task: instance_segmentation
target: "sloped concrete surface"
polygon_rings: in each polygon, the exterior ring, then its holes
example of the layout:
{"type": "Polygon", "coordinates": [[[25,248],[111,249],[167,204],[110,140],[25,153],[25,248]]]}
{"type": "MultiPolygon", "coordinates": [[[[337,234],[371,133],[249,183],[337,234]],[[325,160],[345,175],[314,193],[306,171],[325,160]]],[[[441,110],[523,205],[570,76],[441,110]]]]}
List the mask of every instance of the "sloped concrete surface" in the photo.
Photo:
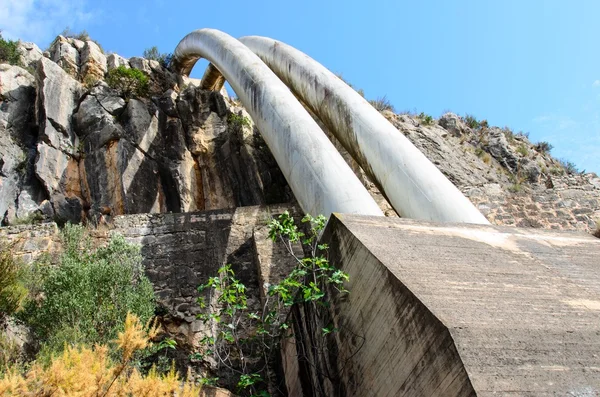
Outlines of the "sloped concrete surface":
{"type": "Polygon", "coordinates": [[[596,396],[600,394],[600,240],[584,233],[564,232],[462,224],[437,224],[399,219],[333,214],[324,237],[331,245],[331,260],[350,274],[349,294],[344,300],[336,299],[332,306],[333,320],[340,331],[337,337],[337,357],[326,365],[338,371],[330,385],[322,388],[332,395],[375,396],[475,395],[596,396]]]}

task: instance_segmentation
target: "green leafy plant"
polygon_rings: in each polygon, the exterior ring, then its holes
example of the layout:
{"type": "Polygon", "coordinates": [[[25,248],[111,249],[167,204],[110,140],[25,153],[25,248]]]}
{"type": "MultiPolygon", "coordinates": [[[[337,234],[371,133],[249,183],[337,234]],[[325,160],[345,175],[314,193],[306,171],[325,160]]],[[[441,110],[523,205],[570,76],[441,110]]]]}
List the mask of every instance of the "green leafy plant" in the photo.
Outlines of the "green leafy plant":
{"type": "Polygon", "coordinates": [[[157,47],[153,45],[153,47],[145,49],[143,53],[143,57],[149,60],[154,60],[160,63],[162,67],[168,68],[172,59],[173,55],[170,53],[160,53],[157,47]]]}
{"type": "Polygon", "coordinates": [[[433,117],[423,112],[421,112],[418,116],[418,117],[423,125],[427,126],[432,125],[436,122],[435,121],[433,117]]]}
{"type": "Polygon", "coordinates": [[[381,112],[381,111],[388,110],[395,113],[395,108],[387,98],[385,95],[383,96],[373,100],[369,100],[369,103],[376,109],[381,112]]]}
{"type": "Polygon", "coordinates": [[[528,155],[530,153],[525,145],[519,145],[516,151],[517,151],[517,153],[524,157],[528,155]]]}
{"type": "Polygon", "coordinates": [[[3,317],[12,315],[21,309],[27,295],[27,289],[24,282],[24,278],[25,274],[23,266],[13,256],[11,250],[11,246],[2,244],[0,247],[0,321],[3,317]]]}
{"type": "Polygon", "coordinates": [[[18,42],[11,40],[5,40],[0,31],[0,63],[6,63],[18,66],[22,66],[20,55],[18,51],[18,42]]]}
{"type": "Polygon", "coordinates": [[[236,128],[241,128],[245,126],[247,127],[251,127],[251,123],[249,119],[241,114],[231,113],[228,118],[228,122],[231,124],[236,128]]]}
{"type": "Polygon", "coordinates": [[[124,323],[128,312],[134,314],[146,323],[153,315],[155,304],[153,289],[143,270],[139,248],[126,242],[122,236],[113,235],[106,246],[95,249],[81,226],[74,226],[67,224],[62,232],[64,252],[60,256],[56,265],[38,264],[38,273],[40,273],[39,292],[27,304],[22,316],[23,320],[30,325],[42,344],[43,352],[46,356],[63,351],[64,344],[107,344],[116,337],[124,323]]]}
{"type": "Polygon", "coordinates": [[[23,225],[36,224],[40,223],[45,219],[43,214],[39,211],[35,211],[25,216],[20,218],[16,218],[12,223],[11,221],[11,225],[23,225]]]}
{"type": "Polygon", "coordinates": [[[475,150],[475,154],[480,158],[482,159],[482,160],[485,164],[489,164],[491,161],[491,157],[486,151],[479,147],[478,146],[475,150]]]}
{"type": "Polygon", "coordinates": [[[548,153],[553,149],[553,145],[545,141],[541,141],[536,144],[535,147],[536,150],[541,153],[548,153]]]}
{"type": "Polygon", "coordinates": [[[576,165],[572,162],[565,159],[558,159],[559,162],[567,174],[572,175],[580,173],[580,172],[576,165]]]}
{"type": "Polygon", "coordinates": [[[480,123],[479,122],[473,115],[467,114],[465,117],[465,122],[469,128],[476,129],[477,129],[480,127],[480,123]]]}
{"type": "MultiPolygon", "coordinates": [[[[296,266],[284,279],[268,288],[265,305],[258,311],[249,310],[245,285],[238,280],[230,264],[220,268],[218,276],[210,277],[207,282],[198,287],[199,292],[205,296],[208,291],[208,297],[202,296],[197,300],[203,312],[198,316],[212,332],[202,340],[204,353],[195,355],[194,359],[202,359],[209,355],[220,366],[224,367],[238,374],[237,389],[241,395],[265,395],[261,388],[268,372],[269,359],[276,350],[279,341],[287,336],[290,325],[287,315],[291,307],[296,304],[305,304],[324,305],[328,301],[327,292],[330,288],[341,293],[348,293],[343,284],[348,281],[348,275],[331,264],[327,258],[328,245],[318,243],[318,238],[325,225],[326,218],[322,216],[314,217],[307,215],[301,221],[311,226],[306,233],[296,225],[293,217],[287,211],[269,222],[269,237],[274,241],[281,241],[289,253],[296,261],[296,266]],[[294,244],[302,244],[307,255],[299,257],[294,250],[294,244]],[[262,366],[257,365],[257,361],[262,362],[262,366]]],[[[326,335],[336,331],[333,327],[326,327],[321,331],[326,335]]]]}
{"type": "Polygon", "coordinates": [[[522,189],[522,185],[519,183],[514,183],[507,188],[509,192],[513,193],[517,193],[521,191],[522,189]]]}
{"type": "Polygon", "coordinates": [[[128,99],[133,96],[140,97],[146,97],[149,93],[149,78],[144,72],[138,69],[126,67],[122,65],[109,71],[106,78],[107,84],[112,88],[117,90],[120,95],[128,99]]]}

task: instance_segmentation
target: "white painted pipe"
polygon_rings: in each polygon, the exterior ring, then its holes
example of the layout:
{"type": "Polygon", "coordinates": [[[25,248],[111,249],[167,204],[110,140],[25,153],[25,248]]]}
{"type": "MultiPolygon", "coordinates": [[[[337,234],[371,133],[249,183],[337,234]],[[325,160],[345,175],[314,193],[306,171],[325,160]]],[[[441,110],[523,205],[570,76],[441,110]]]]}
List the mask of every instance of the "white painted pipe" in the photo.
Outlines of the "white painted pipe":
{"type": "Polygon", "coordinates": [[[266,37],[250,36],[239,39],[263,60],[275,73],[322,121],[385,194],[396,211],[403,217],[446,222],[462,222],[482,224],[490,224],[487,220],[461,192],[401,133],[362,97],[333,73],[307,55],[284,43],[266,37]]]}
{"type": "Polygon", "coordinates": [[[206,58],[224,76],[254,121],[279,165],[303,211],[314,215],[321,214],[328,216],[333,212],[364,214],[383,216],[381,210],[319,127],[290,91],[260,59],[239,41],[220,31],[212,29],[200,29],[189,34],[180,41],[174,52],[173,67],[177,73],[188,75],[199,58],[206,58]]]}

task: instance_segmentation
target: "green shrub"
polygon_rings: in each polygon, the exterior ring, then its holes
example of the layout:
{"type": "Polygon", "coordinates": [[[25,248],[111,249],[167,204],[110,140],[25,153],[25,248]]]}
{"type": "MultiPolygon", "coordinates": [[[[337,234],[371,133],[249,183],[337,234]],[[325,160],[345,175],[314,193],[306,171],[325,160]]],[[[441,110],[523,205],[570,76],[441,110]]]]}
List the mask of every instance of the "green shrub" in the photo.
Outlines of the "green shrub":
{"type": "Polygon", "coordinates": [[[576,165],[572,162],[565,159],[558,159],[559,162],[567,174],[572,175],[580,173],[580,172],[576,165]]]}
{"type": "Polygon", "coordinates": [[[236,128],[241,128],[245,126],[247,127],[251,127],[251,123],[249,119],[246,117],[242,115],[234,113],[231,113],[228,118],[228,122],[231,124],[236,128]]]}
{"type": "MultiPolygon", "coordinates": [[[[230,264],[219,268],[219,274],[210,278],[198,288],[201,296],[198,300],[202,313],[197,317],[209,326],[210,334],[201,340],[203,353],[196,353],[193,359],[200,360],[210,356],[216,363],[217,367],[226,368],[239,375],[236,386],[238,394],[244,396],[266,396],[264,380],[269,376],[268,358],[279,354],[279,342],[289,336],[289,329],[294,316],[288,316],[290,308],[295,305],[310,305],[316,310],[323,314],[334,293],[348,293],[344,286],[349,279],[349,275],[335,267],[327,258],[328,244],[319,244],[318,238],[325,226],[326,218],[322,215],[314,218],[307,214],[301,221],[310,225],[310,230],[305,233],[296,225],[293,217],[286,211],[268,224],[270,238],[274,241],[280,241],[295,260],[297,264],[289,274],[277,284],[270,285],[267,294],[267,302],[260,311],[253,311],[248,305],[247,288],[236,276],[230,264]],[[292,244],[303,244],[304,257],[297,257],[292,244]],[[256,361],[267,359],[265,365],[255,366],[256,361]],[[250,327],[252,331],[243,328],[250,327]]],[[[329,335],[338,332],[330,323],[323,328],[313,330],[321,333],[324,339],[329,335]]],[[[325,351],[327,344],[323,342],[323,346],[315,346],[315,351],[325,351]]],[[[214,384],[219,378],[205,378],[204,382],[214,384]]]]}
{"type": "Polygon", "coordinates": [[[385,95],[382,97],[380,97],[374,100],[369,100],[369,103],[376,109],[381,112],[381,111],[388,110],[395,113],[395,108],[387,98],[385,95]]]}
{"type": "Polygon", "coordinates": [[[38,265],[41,278],[39,295],[28,302],[22,316],[23,320],[30,325],[42,343],[41,357],[48,357],[53,353],[60,353],[66,344],[106,344],[116,338],[123,325],[128,312],[135,314],[145,323],[153,316],[155,304],[152,286],[144,274],[138,247],[127,243],[122,236],[113,235],[105,247],[93,249],[89,238],[85,236],[83,226],[72,226],[67,224],[62,233],[64,251],[59,258],[57,265],[38,265]]]}
{"type": "Polygon", "coordinates": [[[424,113],[425,112],[421,112],[418,116],[422,124],[427,126],[432,125],[436,122],[435,121],[432,116],[429,115],[424,113]]]}
{"type": "Polygon", "coordinates": [[[521,191],[522,189],[522,185],[519,183],[515,183],[508,187],[509,192],[513,193],[517,193],[521,191]]]}
{"type": "Polygon", "coordinates": [[[535,146],[536,150],[541,153],[548,153],[553,149],[553,145],[545,141],[540,141],[542,142],[538,142],[535,146]]]}
{"type": "Polygon", "coordinates": [[[19,42],[10,40],[5,40],[0,33],[0,63],[7,63],[13,65],[22,66],[19,53],[17,47],[19,42]]]}
{"type": "Polygon", "coordinates": [[[521,145],[516,149],[517,153],[524,157],[528,155],[528,150],[526,146],[525,145],[521,145]]]}
{"type": "Polygon", "coordinates": [[[25,217],[17,218],[12,222],[11,221],[11,225],[28,225],[41,223],[44,219],[44,215],[40,212],[36,211],[28,214],[25,217]]]}
{"type": "Polygon", "coordinates": [[[479,122],[473,115],[467,114],[465,117],[465,122],[469,128],[474,129],[478,129],[480,126],[479,122]]]}
{"type": "Polygon", "coordinates": [[[24,283],[24,271],[23,267],[18,261],[14,259],[9,246],[2,244],[0,247],[0,321],[3,317],[12,315],[21,308],[27,295],[27,290],[24,283]]]}
{"type": "Polygon", "coordinates": [[[143,57],[149,60],[154,60],[160,63],[163,67],[168,68],[170,64],[171,60],[173,56],[171,53],[159,53],[157,46],[152,47],[144,50],[143,57]]]}
{"type": "Polygon", "coordinates": [[[107,84],[112,88],[116,89],[120,94],[122,96],[126,98],[131,98],[132,96],[141,97],[146,97],[149,93],[149,78],[143,71],[133,68],[127,68],[122,65],[109,71],[106,80],[107,84]]]}

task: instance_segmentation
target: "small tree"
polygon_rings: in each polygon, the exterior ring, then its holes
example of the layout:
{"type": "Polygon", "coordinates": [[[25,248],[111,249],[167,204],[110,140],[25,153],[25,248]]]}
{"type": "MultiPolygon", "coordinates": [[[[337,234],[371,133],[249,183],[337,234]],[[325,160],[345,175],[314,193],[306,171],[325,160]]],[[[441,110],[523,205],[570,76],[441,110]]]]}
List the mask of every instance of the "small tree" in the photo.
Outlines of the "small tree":
{"type": "Polygon", "coordinates": [[[149,78],[143,71],[133,68],[128,68],[122,65],[109,71],[106,80],[107,84],[118,91],[122,96],[128,99],[133,96],[140,97],[146,97],[149,93],[149,78]]]}
{"type": "Polygon", "coordinates": [[[21,64],[20,55],[18,51],[18,42],[11,40],[5,40],[2,35],[0,30],[0,63],[7,63],[13,65],[22,66],[21,64]]]}
{"type": "Polygon", "coordinates": [[[145,49],[143,53],[143,57],[149,60],[154,60],[159,62],[163,67],[168,68],[172,58],[172,53],[160,53],[157,47],[153,45],[153,47],[145,49]]]}

